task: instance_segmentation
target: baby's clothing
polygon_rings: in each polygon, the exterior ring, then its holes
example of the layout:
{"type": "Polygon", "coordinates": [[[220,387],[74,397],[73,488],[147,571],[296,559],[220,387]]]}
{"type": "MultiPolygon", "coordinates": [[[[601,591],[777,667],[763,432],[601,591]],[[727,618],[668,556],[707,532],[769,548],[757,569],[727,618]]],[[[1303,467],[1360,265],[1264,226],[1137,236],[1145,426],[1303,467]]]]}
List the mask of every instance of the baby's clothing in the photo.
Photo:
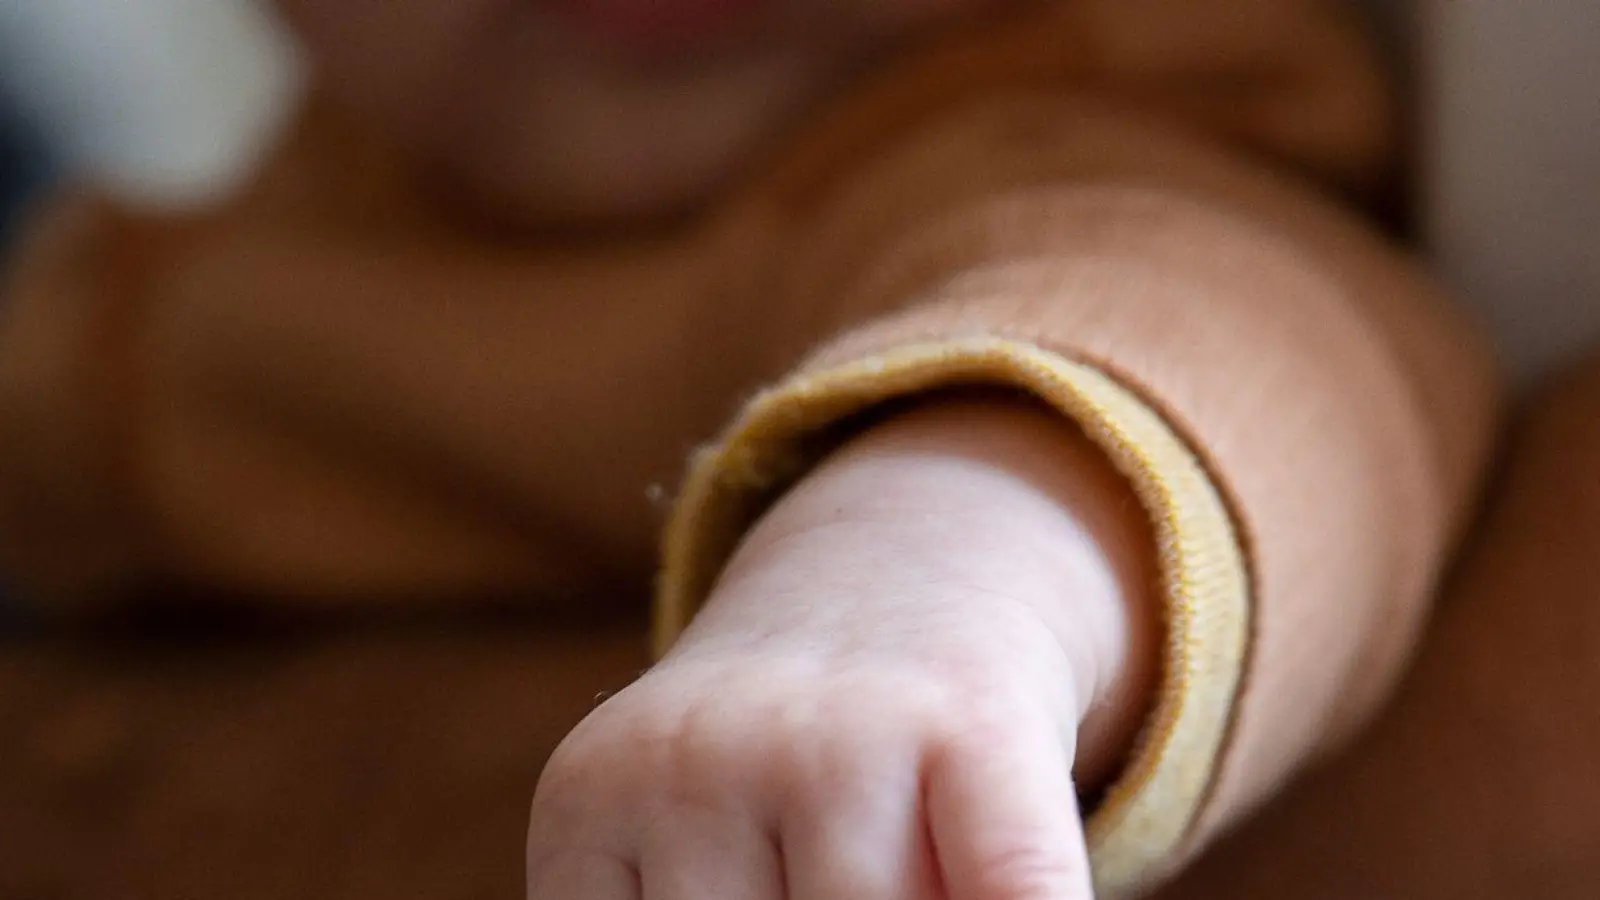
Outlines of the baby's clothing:
{"type": "Polygon", "coordinates": [[[1440,574],[1469,519],[1494,432],[1497,388],[1489,355],[1458,309],[1372,221],[1397,201],[1403,148],[1383,68],[1349,9],[1317,0],[1087,0],[1046,6],[901,59],[817,114],[699,216],[661,230],[500,241],[444,215],[389,150],[317,103],[247,193],[221,210],[185,218],[138,216],[85,193],[55,203],[11,265],[0,345],[0,557],[41,602],[86,604],[140,583],[175,581],[215,592],[320,606],[512,594],[554,604],[636,592],[648,581],[665,519],[657,614],[662,646],[689,620],[746,527],[821,456],[904,400],[977,383],[1028,392],[1078,424],[1128,476],[1158,537],[1166,635],[1162,688],[1137,751],[1089,821],[1096,880],[1108,898],[1160,881],[1279,789],[1299,766],[1346,741],[1390,692],[1418,641],[1440,574]]]}
{"type": "Polygon", "coordinates": [[[1593,749],[1600,744],[1600,721],[1590,711],[1600,690],[1600,608],[1594,590],[1600,573],[1600,360],[1591,357],[1581,372],[1542,392],[1515,430],[1497,486],[1472,546],[1430,620],[1427,636],[1390,706],[1352,749],[1315,768],[1159,896],[1163,900],[1265,900],[1290,894],[1299,900],[1346,900],[1353,897],[1460,900],[1530,897],[1585,900],[1600,881],[1600,788],[1593,749]]]}

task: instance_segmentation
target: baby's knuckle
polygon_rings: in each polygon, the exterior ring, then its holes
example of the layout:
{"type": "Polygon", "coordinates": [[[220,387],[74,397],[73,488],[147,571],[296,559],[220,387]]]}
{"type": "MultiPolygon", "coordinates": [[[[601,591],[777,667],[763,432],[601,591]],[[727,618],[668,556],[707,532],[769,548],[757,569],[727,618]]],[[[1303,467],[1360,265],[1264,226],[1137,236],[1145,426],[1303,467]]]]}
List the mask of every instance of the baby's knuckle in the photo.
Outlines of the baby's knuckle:
{"type": "Polygon", "coordinates": [[[630,721],[607,721],[612,717],[600,713],[581,724],[558,745],[549,758],[540,776],[535,794],[535,801],[551,804],[566,803],[587,804],[600,791],[616,792],[625,789],[631,781],[645,775],[649,762],[645,751],[650,745],[637,739],[630,721]]]}
{"type": "Polygon", "coordinates": [[[832,859],[825,864],[829,867],[825,880],[831,891],[830,896],[838,898],[876,898],[902,896],[905,888],[904,877],[896,873],[892,867],[876,864],[871,860],[861,858],[832,859]]]}
{"type": "Polygon", "coordinates": [[[1055,900],[1059,898],[1075,896],[1075,889],[1086,882],[1087,873],[1079,860],[1063,850],[1032,842],[1016,844],[998,851],[982,862],[981,894],[973,900],[1055,900]]]}
{"type": "Polygon", "coordinates": [[[706,695],[693,698],[677,718],[673,729],[662,737],[661,747],[670,753],[671,768],[678,781],[685,783],[726,780],[772,761],[771,749],[781,725],[762,704],[742,701],[738,697],[706,695]]]}
{"type": "Polygon", "coordinates": [[[573,805],[574,799],[593,787],[592,773],[595,769],[592,759],[579,748],[564,743],[550,758],[541,772],[534,794],[534,811],[563,808],[573,805]]]}

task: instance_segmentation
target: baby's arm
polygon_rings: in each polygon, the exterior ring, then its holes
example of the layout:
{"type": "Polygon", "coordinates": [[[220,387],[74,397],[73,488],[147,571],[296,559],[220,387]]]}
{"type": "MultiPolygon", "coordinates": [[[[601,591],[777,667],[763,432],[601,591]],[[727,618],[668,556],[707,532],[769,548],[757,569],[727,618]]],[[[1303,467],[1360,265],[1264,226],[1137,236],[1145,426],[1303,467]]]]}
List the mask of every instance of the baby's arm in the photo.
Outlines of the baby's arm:
{"type": "Polygon", "coordinates": [[[894,876],[930,864],[957,898],[1073,897],[1089,890],[1067,772],[1071,757],[1093,789],[1089,754],[1109,752],[1114,768],[1085,825],[1096,888],[1107,898],[1167,876],[1303,764],[1353,731],[1390,689],[1424,620],[1434,580],[1470,502],[1493,417],[1494,380],[1481,345],[1410,261],[1333,204],[1193,138],[1091,105],[1044,102],[989,106],[925,141],[827,214],[792,264],[795,295],[892,312],[853,328],[764,395],[695,463],[669,534],[661,606],[665,645],[697,609],[701,614],[660,669],[601,709],[554,761],[536,802],[530,852],[535,896],[585,896],[575,878],[615,877],[588,897],[675,896],[671,878],[712,871],[763,897],[781,870],[794,897],[838,895],[803,880],[860,871],[893,886],[857,896],[916,896],[894,876]],[[1030,394],[1058,418],[1053,428],[1012,408],[984,410],[985,428],[956,423],[972,406],[896,414],[972,384],[1030,394]],[[1105,497],[1059,492],[1110,466],[1121,475],[1121,506],[1145,522],[1138,553],[1120,555],[1129,533],[1092,528],[1105,497]],[[1141,734],[1130,752],[1088,730],[1084,703],[1125,688],[1130,701],[1105,705],[1110,718],[1135,714],[1141,734]],[[945,206],[919,210],[905,186],[951,184],[958,175],[979,185],[945,206]],[[1140,693],[1141,616],[1155,610],[1159,687],[1140,693]],[[708,806],[745,822],[743,845],[683,809],[708,806]],[[897,835],[859,843],[864,797],[897,835]],[[1038,161],[1022,176],[985,167],[1021,157],[1038,161]],[[700,841],[743,862],[735,871],[713,852],[663,841],[700,841]],[[942,465],[985,485],[974,501],[942,465]],[[861,688],[861,659],[896,661],[872,668],[873,689],[861,688]],[[830,662],[793,669],[797,647],[830,662]],[[865,262],[867,272],[839,275],[839,259],[865,262]],[[928,647],[960,649],[927,666],[928,647]],[[823,837],[800,839],[804,824],[821,822],[823,837]],[[957,698],[927,713],[926,694],[957,698]]]}

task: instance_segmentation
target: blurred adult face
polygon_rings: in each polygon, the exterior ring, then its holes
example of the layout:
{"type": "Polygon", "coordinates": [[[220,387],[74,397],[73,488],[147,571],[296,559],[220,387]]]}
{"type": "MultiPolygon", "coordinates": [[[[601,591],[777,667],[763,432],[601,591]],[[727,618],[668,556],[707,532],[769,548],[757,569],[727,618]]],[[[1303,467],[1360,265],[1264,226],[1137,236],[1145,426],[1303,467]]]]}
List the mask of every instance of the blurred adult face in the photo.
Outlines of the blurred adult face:
{"type": "Polygon", "coordinates": [[[278,0],[309,49],[325,90],[500,210],[536,218],[626,216],[661,211],[686,202],[728,174],[753,147],[872,54],[950,16],[1015,0],[278,0]]]}

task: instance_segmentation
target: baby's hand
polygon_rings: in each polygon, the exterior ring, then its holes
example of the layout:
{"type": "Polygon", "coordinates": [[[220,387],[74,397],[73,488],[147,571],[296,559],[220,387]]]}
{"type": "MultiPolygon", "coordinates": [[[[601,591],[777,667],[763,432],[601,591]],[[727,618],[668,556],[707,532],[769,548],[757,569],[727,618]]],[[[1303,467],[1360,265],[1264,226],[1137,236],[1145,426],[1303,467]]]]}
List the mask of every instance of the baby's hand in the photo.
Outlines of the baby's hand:
{"type": "Polygon", "coordinates": [[[607,703],[576,731],[551,761],[535,800],[529,852],[530,896],[539,900],[700,900],[705,897],[747,900],[934,900],[1088,900],[1088,871],[1071,781],[1072,737],[1060,724],[1071,719],[1036,672],[999,654],[941,661],[871,649],[766,647],[759,638],[743,648],[680,655],[607,703]]]}
{"type": "Polygon", "coordinates": [[[1115,562],[1083,548],[1089,536],[1044,493],[1009,471],[979,467],[949,445],[938,411],[868,437],[792,493],[750,536],[697,622],[663,663],[592,714],[554,754],[535,797],[528,849],[529,896],[538,900],[1090,900],[1091,881],[1072,777],[1075,760],[1102,774],[1131,725],[1084,726],[1084,741],[1102,745],[1099,762],[1078,758],[1080,724],[1092,707],[1136,724],[1138,704],[1118,703],[1128,656],[1124,617],[1093,613],[1082,597],[1122,602],[1115,562]],[[942,454],[905,456],[933,438],[942,454]]]}

